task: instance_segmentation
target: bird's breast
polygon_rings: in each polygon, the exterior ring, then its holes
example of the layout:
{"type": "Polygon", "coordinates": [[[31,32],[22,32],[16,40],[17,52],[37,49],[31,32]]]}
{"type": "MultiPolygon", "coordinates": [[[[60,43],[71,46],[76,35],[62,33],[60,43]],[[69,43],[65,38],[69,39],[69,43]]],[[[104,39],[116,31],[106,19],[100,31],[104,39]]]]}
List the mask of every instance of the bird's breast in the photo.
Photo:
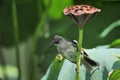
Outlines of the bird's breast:
{"type": "Polygon", "coordinates": [[[67,45],[62,45],[57,47],[59,53],[64,57],[72,62],[76,62],[77,58],[77,52],[76,48],[70,45],[69,46],[67,45]]]}

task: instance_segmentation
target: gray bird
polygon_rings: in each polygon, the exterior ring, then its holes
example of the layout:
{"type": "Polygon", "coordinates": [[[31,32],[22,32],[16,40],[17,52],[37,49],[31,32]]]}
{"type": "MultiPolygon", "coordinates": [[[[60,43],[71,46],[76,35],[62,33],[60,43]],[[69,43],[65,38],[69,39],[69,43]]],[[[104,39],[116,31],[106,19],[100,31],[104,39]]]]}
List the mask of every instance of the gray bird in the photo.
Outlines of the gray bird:
{"type": "MultiPolygon", "coordinates": [[[[55,35],[50,46],[57,46],[58,53],[59,53],[66,59],[70,61],[71,61],[71,62],[76,64],[77,62],[77,54],[78,50],[77,41],[76,40],[70,41],[69,41],[65,39],[61,36],[57,35],[55,35]]],[[[89,72],[91,71],[93,67],[99,67],[100,66],[99,63],[90,58],[89,57],[86,52],[82,49],[81,52],[81,66],[83,64],[89,72]]]]}

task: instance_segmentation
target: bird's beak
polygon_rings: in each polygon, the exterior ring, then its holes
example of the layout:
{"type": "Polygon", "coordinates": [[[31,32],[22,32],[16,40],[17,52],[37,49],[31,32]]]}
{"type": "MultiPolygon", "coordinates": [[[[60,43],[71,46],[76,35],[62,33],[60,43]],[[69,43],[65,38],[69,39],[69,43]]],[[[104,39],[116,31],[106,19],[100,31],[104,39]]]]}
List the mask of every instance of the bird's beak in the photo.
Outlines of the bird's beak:
{"type": "Polygon", "coordinates": [[[54,44],[54,42],[51,42],[50,46],[51,48],[54,44]]]}

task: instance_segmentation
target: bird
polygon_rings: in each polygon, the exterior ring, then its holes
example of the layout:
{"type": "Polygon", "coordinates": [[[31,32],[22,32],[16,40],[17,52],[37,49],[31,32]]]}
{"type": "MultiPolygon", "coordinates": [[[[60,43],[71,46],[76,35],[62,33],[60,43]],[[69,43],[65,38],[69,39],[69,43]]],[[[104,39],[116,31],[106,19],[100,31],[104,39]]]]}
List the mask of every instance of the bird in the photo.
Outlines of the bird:
{"type": "MultiPolygon", "coordinates": [[[[67,40],[63,37],[59,35],[55,35],[54,38],[53,38],[50,46],[56,46],[57,48],[58,53],[60,54],[66,59],[75,64],[77,63],[77,56],[79,49],[78,48],[78,44],[77,40],[73,40],[71,41],[67,40]]],[[[98,67],[101,65],[99,63],[94,60],[90,58],[83,48],[82,47],[80,54],[81,52],[81,64],[79,65],[82,65],[83,64],[89,73],[93,68],[94,67],[98,67]]]]}

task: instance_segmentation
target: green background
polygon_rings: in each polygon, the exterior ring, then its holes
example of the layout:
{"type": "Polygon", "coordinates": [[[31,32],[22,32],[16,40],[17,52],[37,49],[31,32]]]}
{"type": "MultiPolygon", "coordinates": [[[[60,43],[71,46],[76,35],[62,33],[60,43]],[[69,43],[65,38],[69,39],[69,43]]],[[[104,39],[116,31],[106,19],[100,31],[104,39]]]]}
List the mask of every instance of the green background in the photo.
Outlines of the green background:
{"type": "MultiPolygon", "coordinates": [[[[78,38],[78,26],[67,17],[63,15],[63,9],[68,6],[75,4],[88,4],[96,7],[101,9],[101,12],[93,19],[86,24],[84,28],[83,45],[84,48],[93,48],[99,45],[105,45],[109,44],[118,38],[120,38],[120,27],[117,27],[110,32],[105,38],[100,38],[100,33],[111,24],[116,21],[120,19],[120,10],[119,12],[120,7],[120,3],[119,1],[105,0],[107,1],[101,0],[59,0],[50,0],[50,3],[49,0],[16,0],[15,4],[16,6],[16,10],[18,26],[18,33],[19,41],[20,53],[21,57],[19,56],[20,58],[22,69],[22,80],[30,80],[30,78],[32,73],[31,71],[35,69],[29,67],[33,64],[36,63],[35,71],[33,71],[37,76],[38,77],[33,80],[37,80],[44,75],[50,63],[56,55],[57,51],[55,47],[49,48],[50,43],[54,35],[58,34],[59,35],[63,36],[67,39],[69,40],[73,40],[78,38]],[[38,58],[34,60],[34,57],[38,58]],[[34,62],[32,64],[31,60],[32,61],[34,62]],[[27,73],[24,76],[23,74],[27,73]]],[[[5,67],[9,65],[15,67],[16,69],[17,63],[16,54],[19,54],[14,51],[16,39],[14,35],[14,27],[13,22],[14,22],[12,14],[12,2],[14,2],[14,0],[1,0],[0,3],[0,57],[0,66],[5,67]]],[[[12,76],[7,75],[6,69],[0,72],[5,72],[3,77],[1,77],[9,80],[10,79],[17,79],[12,76]]],[[[1,75],[3,75],[3,73],[0,74],[1,75]]]]}

